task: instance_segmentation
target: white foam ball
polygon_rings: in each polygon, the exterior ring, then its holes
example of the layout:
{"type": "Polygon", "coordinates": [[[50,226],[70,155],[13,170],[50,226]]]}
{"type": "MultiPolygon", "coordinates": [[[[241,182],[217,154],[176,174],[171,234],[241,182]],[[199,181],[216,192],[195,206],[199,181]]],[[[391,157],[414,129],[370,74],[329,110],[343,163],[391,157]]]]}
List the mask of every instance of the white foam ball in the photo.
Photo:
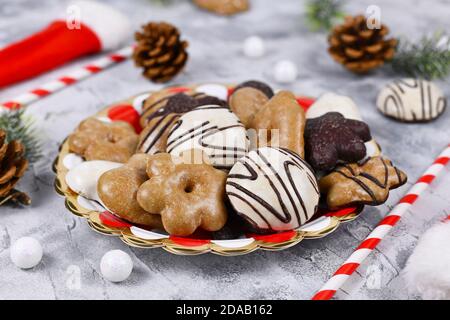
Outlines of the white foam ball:
{"type": "Polygon", "coordinates": [[[282,83],[290,83],[296,80],[296,79],[298,75],[298,71],[297,67],[292,61],[288,60],[283,60],[276,63],[274,69],[274,77],[277,82],[282,83]]]}
{"type": "Polygon", "coordinates": [[[103,277],[109,281],[114,282],[120,282],[126,280],[130,275],[132,271],[133,267],[133,263],[129,255],[125,252],[121,250],[111,250],[106,253],[101,259],[100,268],[103,277]]]}
{"type": "Polygon", "coordinates": [[[263,39],[257,36],[251,36],[245,39],[243,49],[244,53],[247,57],[254,58],[262,57],[265,53],[265,47],[263,39]]]}
{"type": "Polygon", "coordinates": [[[22,237],[13,244],[10,249],[10,257],[13,263],[18,267],[23,269],[27,269],[32,268],[37,265],[41,261],[43,254],[43,250],[41,245],[39,241],[31,237],[22,237]]]}

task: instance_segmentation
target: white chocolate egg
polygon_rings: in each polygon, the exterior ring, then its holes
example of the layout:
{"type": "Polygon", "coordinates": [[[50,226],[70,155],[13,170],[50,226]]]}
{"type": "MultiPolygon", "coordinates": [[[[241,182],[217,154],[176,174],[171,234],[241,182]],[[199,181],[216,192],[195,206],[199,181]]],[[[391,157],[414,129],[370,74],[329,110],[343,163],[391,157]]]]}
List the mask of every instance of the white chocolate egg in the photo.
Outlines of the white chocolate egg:
{"type": "Polygon", "coordinates": [[[314,174],[307,163],[295,153],[284,148],[263,147],[250,152],[236,163],[230,171],[226,184],[226,193],[237,213],[248,221],[256,231],[279,231],[290,230],[298,228],[312,218],[317,209],[319,201],[319,193],[318,184],[314,174]]]}
{"type": "Polygon", "coordinates": [[[188,112],[180,117],[180,118],[174,125],[168,136],[167,147],[167,152],[177,157],[185,151],[192,149],[199,149],[206,153],[209,157],[213,166],[224,169],[231,168],[236,161],[247,153],[249,142],[245,128],[234,113],[229,108],[216,105],[205,105],[188,112]]]}
{"type": "Polygon", "coordinates": [[[68,153],[63,159],[63,161],[62,161],[65,168],[69,170],[84,162],[84,159],[80,156],[74,153],[68,153]]]}
{"type": "Polygon", "coordinates": [[[381,90],[378,96],[376,104],[378,109],[385,115],[399,121],[406,122],[424,122],[432,120],[440,116],[445,110],[447,103],[446,98],[440,88],[432,82],[419,79],[405,78],[407,79],[396,80],[389,84],[381,90]]]}
{"type": "Polygon", "coordinates": [[[97,193],[97,183],[101,175],[107,171],[123,166],[123,164],[114,162],[99,160],[93,160],[84,162],[69,170],[66,176],[66,182],[69,187],[76,193],[85,197],[92,200],[100,201],[99,197],[97,193]]]}

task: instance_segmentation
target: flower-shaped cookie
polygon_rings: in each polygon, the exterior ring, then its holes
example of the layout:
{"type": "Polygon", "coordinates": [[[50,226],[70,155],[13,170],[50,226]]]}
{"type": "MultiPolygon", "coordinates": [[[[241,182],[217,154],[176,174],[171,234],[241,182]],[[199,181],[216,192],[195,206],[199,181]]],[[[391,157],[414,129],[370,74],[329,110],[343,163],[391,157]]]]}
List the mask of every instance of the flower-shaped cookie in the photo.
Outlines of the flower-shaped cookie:
{"type": "Polygon", "coordinates": [[[191,164],[165,153],[161,153],[149,157],[147,168],[147,173],[150,179],[141,186],[137,194],[137,199],[141,207],[145,210],[161,216],[163,225],[166,231],[172,235],[185,236],[191,235],[199,227],[208,231],[218,231],[225,225],[227,218],[227,213],[224,202],[225,198],[225,191],[226,173],[216,169],[204,162],[191,164]]]}
{"type": "Polygon", "coordinates": [[[136,196],[139,188],[148,178],[146,171],[147,164],[149,156],[144,154],[134,154],[126,164],[118,168],[107,171],[100,176],[97,186],[97,191],[100,199],[107,209],[119,216],[133,223],[159,229],[162,226],[160,216],[147,212],[139,206],[136,196]]]}
{"type": "Polygon", "coordinates": [[[347,119],[341,114],[337,112],[330,112],[316,118],[308,119],[306,123],[305,134],[305,148],[307,160],[316,170],[331,170],[336,166],[339,160],[346,162],[355,162],[363,159],[366,155],[366,148],[364,143],[371,139],[370,129],[364,122],[356,120],[347,119]]]}
{"type": "Polygon", "coordinates": [[[125,163],[135,152],[138,141],[138,136],[132,126],[125,122],[117,121],[110,123],[106,123],[94,118],[89,118],[81,123],[73,134],[68,138],[69,150],[82,156],[87,160],[104,160],[125,163]]]}
{"type": "Polygon", "coordinates": [[[327,204],[331,209],[335,209],[355,204],[379,205],[385,202],[389,195],[389,191],[403,185],[407,180],[406,174],[394,166],[390,160],[380,157],[373,157],[361,164],[353,163],[336,167],[333,172],[320,179],[319,184],[320,191],[327,195],[327,204]]]}

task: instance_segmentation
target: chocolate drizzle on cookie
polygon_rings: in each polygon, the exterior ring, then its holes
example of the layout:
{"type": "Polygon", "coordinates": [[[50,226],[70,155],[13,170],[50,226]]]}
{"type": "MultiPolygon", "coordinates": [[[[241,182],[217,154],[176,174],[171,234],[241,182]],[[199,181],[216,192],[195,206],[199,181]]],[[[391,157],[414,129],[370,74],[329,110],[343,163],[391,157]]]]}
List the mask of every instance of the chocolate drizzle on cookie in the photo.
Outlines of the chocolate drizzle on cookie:
{"type": "Polygon", "coordinates": [[[170,129],[176,122],[178,120],[179,116],[175,114],[170,114],[163,117],[156,118],[149,122],[147,126],[141,134],[140,141],[137,149],[141,152],[149,154],[153,154],[161,152],[165,152],[166,148],[167,136],[170,129]]]}
{"type": "Polygon", "coordinates": [[[227,103],[215,97],[209,96],[202,93],[194,93],[190,92],[189,94],[181,93],[172,94],[168,93],[166,95],[150,104],[151,103],[144,104],[143,113],[141,116],[141,123],[144,127],[144,130],[141,134],[138,150],[144,153],[153,154],[166,151],[167,136],[172,127],[181,115],[203,105],[216,104],[227,108],[227,103]]]}
{"type": "Polygon", "coordinates": [[[303,224],[313,216],[316,210],[319,196],[318,185],[313,173],[304,160],[290,150],[278,148],[266,147],[251,152],[246,156],[240,159],[230,173],[227,180],[227,194],[235,210],[252,224],[253,228],[259,230],[272,230],[276,231],[294,229],[303,224]]]}
{"type": "Polygon", "coordinates": [[[215,105],[207,105],[198,107],[183,116],[175,123],[168,136],[167,152],[176,155],[188,149],[199,148],[205,151],[211,159],[216,168],[229,168],[235,163],[237,159],[245,155],[247,151],[248,140],[245,129],[235,115],[226,107],[215,105]],[[200,124],[195,124],[201,122],[200,124]]]}
{"type": "Polygon", "coordinates": [[[442,114],[446,110],[447,101],[440,90],[431,82],[420,79],[402,79],[397,80],[386,86],[386,88],[380,92],[377,103],[379,110],[384,114],[397,120],[405,122],[423,122],[433,120],[442,114]]]}
{"type": "Polygon", "coordinates": [[[342,165],[335,168],[333,172],[322,178],[319,183],[321,192],[327,195],[327,202],[330,208],[334,209],[339,207],[343,207],[356,204],[378,205],[385,202],[389,194],[389,190],[396,188],[406,183],[407,179],[405,174],[393,165],[391,161],[382,157],[373,157],[362,163],[355,163],[342,165]]]}

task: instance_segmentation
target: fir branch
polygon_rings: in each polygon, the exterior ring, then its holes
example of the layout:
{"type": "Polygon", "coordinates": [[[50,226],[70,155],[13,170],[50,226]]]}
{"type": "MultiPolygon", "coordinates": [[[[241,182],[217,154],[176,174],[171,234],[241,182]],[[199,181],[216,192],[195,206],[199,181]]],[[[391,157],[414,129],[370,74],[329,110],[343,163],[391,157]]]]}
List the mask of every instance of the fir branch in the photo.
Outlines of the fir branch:
{"type": "Polygon", "coordinates": [[[343,1],[337,0],[308,0],[306,8],[306,21],[309,28],[313,31],[325,30],[326,31],[330,30],[333,26],[343,20],[345,15],[341,8],[343,1]]]}
{"type": "Polygon", "coordinates": [[[6,130],[7,136],[7,142],[15,140],[19,141],[25,146],[25,157],[31,164],[37,161],[41,156],[41,143],[37,137],[36,131],[33,127],[35,122],[31,118],[24,115],[24,109],[8,111],[6,111],[0,114],[0,129],[6,130]]]}
{"type": "Polygon", "coordinates": [[[394,71],[408,76],[425,78],[429,80],[434,79],[441,79],[449,75],[450,71],[450,40],[448,36],[442,33],[436,33],[430,37],[424,37],[416,43],[412,43],[407,40],[400,40],[396,53],[392,61],[392,67],[394,71]]]}

